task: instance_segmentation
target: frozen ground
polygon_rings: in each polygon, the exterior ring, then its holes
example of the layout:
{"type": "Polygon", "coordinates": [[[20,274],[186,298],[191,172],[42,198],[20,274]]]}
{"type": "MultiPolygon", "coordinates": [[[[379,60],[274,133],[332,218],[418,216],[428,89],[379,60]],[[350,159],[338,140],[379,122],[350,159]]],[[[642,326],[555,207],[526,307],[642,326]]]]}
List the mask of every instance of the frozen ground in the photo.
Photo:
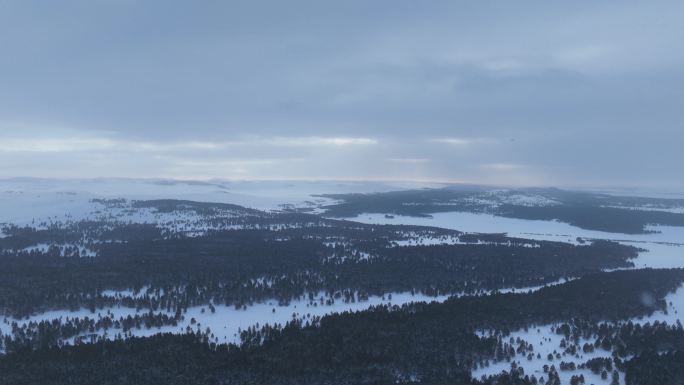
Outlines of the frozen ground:
{"type": "MultiPolygon", "coordinates": [[[[215,313],[211,312],[208,306],[199,306],[188,308],[183,320],[176,326],[166,326],[159,328],[147,328],[131,329],[130,336],[148,336],[163,332],[184,333],[189,329],[204,331],[209,328],[218,342],[238,343],[240,331],[256,325],[275,324],[284,324],[294,318],[307,320],[312,317],[348,311],[361,311],[377,305],[401,305],[413,302],[443,302],[451,295],[429,296],[418,293],[403,292],[389,294],[382,296],[370,296],[367,301],[347,302],[338,299],[331,305],[324,303],[328,298],[321,293],[316,297],[314,306],[308,299],[293,300],[288,305],[280,306],[277,300],[273,300],[256,303],[243,309],[237,309],[233,306],[215,305],[215,313]]],[[[63,310],[55,310],[41,313],[21,319],[6,317],[0,325],[0,335],[10,333],[12,323],[16,322],[20,326],[32,322],[50,321],[60,319],[65,322],[68,318],[93,319],[108,317],[115,320],[149,312],[147,309],[138,310],[121,306],[97,309],[94,313],[84,308],[75,311],[63,310]]],[[[530,286],[532,287],[504,289],[498,291],[504,293],[511,292],[520,293],[533,292],[545,286],[530,286]]],[[[145,290],[137,292],[104,290],[103,295],[116,296],[120,294],[129,295],[141,295],[145,290]]],[[[105,334],[110,338],[123,333],[121,329],[109,329],[105,334]]],[[[564,278],[548,285],[565,283],[564,278]]],[[[164,313],[171,316],[174,314],[161,310],[153,313],[164,313]]],[[[104,335],[105,331],[98,331],[97,335],[104,335]]],[[[69,342],[73,344],[74,338],[70,338],[69,342]]]]}
{"type": "Polygon", "coordinates": [[[316,194],[361,192],[382,192],[418,186],[399,183],[351,182],[335,181],[319,181],[315,182],[299,181],[189,181],[130,179],[93,179],[71,180],[41,179],[0,179],[0,223],[30,224],[31,222],[55,218],[62,219],[87,217],[96,207],[89,200],[96,198],[123,198],[131,200],[162,199],[181,199],[205,202],[228,203],[264,210],[277,210],[284,204],[289,204],[299,207],[307,207],[312,201],[324,199],[311,197],[316,194]]]}
{"type": "MultiPolygon", "coordinates": [[[[364,223],[431,226],[476,233],[505,233],[512,237],[563,242],[577,244],[578,237],[584,240],[599,239],[612,240],[631,245],[647,250],[639,253],[638,259],[633,260],[636,267],[652,267],[657,268],[684,267],[684,227],[657,226],[648,229],[658,233],[640,234],[624,234],[587,230],[576,227],[565,223],[554,221],[528,220],[502,217],[486,214],[478,214],[459,212],[435,213],[432,217],[414,217],[397,215],[388,217],[383,214],[362,214],[349,219],[364,223]]],[[[411,242],[420,244],[422,240],[418,239],[411,242]]],[[[425,243],[436,243],[428,238],[425,243]]]]}
{"type": "MultiPolygon", "coordinates": [[[[518,330],[511,333],[510,337],[515,340],[520,339],[532,344],[534,348],[534,354],[531,360],[519,355],[514,360],[491,363],[487,366],[480,367],[473,371],[473,376],[477,378],[497,374],[510,369],[513,361],[519,367],[523,368],[526,374],[534,374],[538,379],[541,375],[548,379],[548,375],[543,370],[544,365],[554,365],[563,384],[568,384],[572,376],[582,374],[585,378],[587,384],[610,384],[611,376],[606,380],[586,369],[581,369],[561,371],[559,365],[561,361],[572,362],[577,366],[590,359],[599,357],[612,358],[612,353],[599,348],[589,353],[579,352],[577,356],[563,353],[564,349],[560,346],[563,336],[553,332],[552,328],[559,325],[554,324],[530,327],[526,330],[518,330]],[[561,358],[547,359],[549,354],[555,355],[560,352],[561,358]],[[541,357],[537,358],[538,352],[541,357]]],[[[684,312],[684,287],[680,287],[677,291],[666,296],[667,308],[665,312],[659,311],[649,316],[634,318],[629,321],[643,325],[648,323],[663,322],[672,325],[682,321],[684,312]]],[[[591,343],[595,340],[580,339],[580,346],[587,342],[591,343]]],[[[624,373],[620,373],[621,384],[624,384],[624,373]]],[[[486,335],[489,331],[481,331],[482,335],[486,335]]]]}
{"type": "MultiPolygon", "coordinates": [[[[543,365],[554,365],[562,384],[569,384],[573,375],[583,375],[587,384],[610,384],[611,378],[604,380],[599,376],[586,369],[560,370],[559,365],[562,361],[567,362],[574,362],[576,366],[593,358],[602,357],[611,358],[611,352],[599,349],[589,353],[580,352],[577,357],[563,353],[564,349],[560,347],[563,336],[552,331],[553,324],[530,328],[526,331],[522,330],[516,331],[509,335],[514,340],[520,339],[532,344],[534,349],[533,359],[529,360],[518,354],[514,360],[495,362],[471,371],[474,378],[499,374],[503,371],[510,371],[512,362],[524,369],[525,374],[534,375],[538,380],[541,376],[548,380],[548,374],[543,371],[543,365]],[[551,361],[547,358],[549,354],[555,355],[551,361]],[[561,358],[555,358],[556,353],[561,353],[561,358]],[[538,353],[542,358],[536,358],[538,353]]],[[[593,340],[580,340],[580,344],[587,342],[593,342],[593,340]]],[[[622,385],[625,379],[621,378],[622,385]]]]}
{"type": "Polygon", "coordinates": [[[387,217],[383,214],[362,214],[348,219],[354,221],[373,224],[386,224],[409,225],[431,226],[468,232],[481,233],[506,233],[512,237],[565,242],[575,242],[578,237],[588,239],[605,239],[621,241],[675,243],[684,244],[684,227],[657,226],[648,228],[648,230],[660,231],[660,233],[638,234],[623,234],[581,229],[581,228],[557,221],[531,220],[501,217],[488,214],[479,214],[463,212],[443,212],[433,214],[429,217],[416,217],[397,215],[387,217]]]}
{"type": "MultiPolygon", "coordinates": [[[[452,295],[429,296],[419,293],[413,294],[409,292],[393,293],[382,296],[370,296],[366,301],[346,302],[340,299],[335,300],[333,304],[326,304],[327,297],[321,291],[312,304],[308,299],[293,300],[287,305],[279,306],[277,299],[248,305],[245,309],[237,309],[233,306],[217,305],[213,314],[208,306],[197,306],[188,308],[183,320],[176,326],[166,326],[159,328],[149,328],[131,329],[129,336],[149,336],[160,333],[186,333],[188,328],[204,332],[209,327],[217,342],[239,343],[239,331],[256,325],[275,324],[284,324],[294,318],[307,320],[313,317],[348,311],[362,311],[377,305],[395,305],[399,306],[413,302],[442,302],[452,295]]],[[[140,315],[150,312],[146,309],[139,310],[121,306],[99,309],[94,312],[84,308],[75,311],[63,310],[48,311],[20,319],[5,317],[0,325],[0,335],[10,333],[12,324],[24,325],[33,322],[74,319],[75,318],[96,320],[107,317],[114,321],[131,316],[140,315]]],[[[519,288],[502,289],[497,291],[503,293],[529,293],[545,287],[544,285],[519,288]]],[[[136,293],[130,290],[122,291],[105,290],[102,295],[112,296],[125,295],[137,296],[144,294],[146,287],[136,293]]],[[[118,334],[123,334],[122,329],[110,329],[106,332],[101,330],[93,334],[104,335],[113,339],[118,334]]],[[[173,317],[173,314],[160,309],[153,314],[163,313],[173,317]]],[[[565,278],[545,286],[566,283],[565,278]]],[[[479,294],[492,294],[492,290],[479,294]]],[[[87,333],[82,336],[90,336],[94,333],[87,333]]],[[[73,343],[74,337],[67,341],[73,343]]]]}
{"type": "MultiPolygon", "coordinates": [[[[73,182],[5,180],[0,182],[0,224],[4,222],[30,224],[42,219],[67,220],[91,216],[102,207],[90,201],[94,198],[159,199],[168,198],[230,203],[261,209],[276,210],[288,203],[296,207],[317,206],[311,194],[329,193],[389,191],[398,189],[396,185],[383,184],[284,182],[191,182],[107,180],[73,182]]],[[[439,227],[474,233],[507,233],[510,237],[565,242],[576,244],[581,240],[602,239],[613,240],[645,249],[634,261],[636,268],[649,267],[659,268],[684,267],[684,228],[662,226],[651,228],[659,233],[631,235],[586,230],[560,222],[526,220],[459,212],[436,213],[430,218],[399,216],[387,217],[383,214],[363,214],[351,219],[359,222],[378,224],[401,224],[439,227]]],[[[237,310],[233,307],[216,306],[216,312],[212,314],[207,306],[189,308],[182,321],[175,327],[133,329],[131,335],[146,336],[162,332],[184,332],[188,329],[205,331],[209,327],[217,342],[238,342],[239,331],[257,325],[284,323],[295,317],[305,319],[337,312],[364,310],[374,305],[391,303],[397,305],[417,301],[443,301],[446,297],[428,297],[420,294],[396,293],[390,298],[371,297],[365,302],[347,303],[338,300],[332,305],[311,306],[308,300],[292,301],[288,306],[278,306],[276,301],[253,304],[245,310],[237,310]]],[[[521,357],[515,361],[529,374],[548,377],[542,370],[543,364],[554,364],[558,370],[560,361],[582,363],[593,357],[610,357],[610,352],[600,350],[577,357],[567,356],[548,362],[547,354],[563,350],[559,347],[561,336],[551,332],[552,324],[514,332],[511,336],[534,343],[535,357],[530,361],[521,357]],[[536,353],[541,353],[541,359],[536,359],[536,353]]],[[[118,307],[99,310],[94,314],[84,308],[76,312],[64,311],[52,311],[36,315],[27,320],[7,320],[21,323],[70,317],[90,317],[107,316],[116,319],[137,313],[135,309],[118,307]]],[[[668,312],[661,312],[633,321],[642,323],[659,321],[676,322],[684,311],[684,287],[667,296],[668,312]]],[[[172,223],[184,231],[197,231],[196,218],[181,218],[184,224],[178,224],[178,219],[142,210],[136,213],[119,213],[134,221],[172,223]]],[[[404,241],[398,242],[398,246],[441,243],[456,244],[460,242],[457,237],[409,237],[404,241]]],[[[583,374],[587,384],[608,384],[611,379],[603,380],[589,370],[558,371],[563,383],[568,383],[570,376],[583,374]]],[[[511,362],[500,362],[476,369],[473,376],[494,374],[510,369],[511,362]]],[[[539,204],[539,200],[511,195],[510,199],[519,203],[539,204]]],[[[9,333],[9,324],[2,322],[0,326],[0,333],[9,333]]],[[[122,330],[109,330],[107,336],[112,338],[122,330]]],[[[524,292],[537,290],[541,287],[514,290],[524,292]]],[[[535,242],[531,241],[528,246],[535,247],[535,242]]]]}
{"type": "MultiPolygon", "coordinates": [[[[647,234],[620,234],[586,230],[562,222],[528,220],[499,217],[487,214],[478,214],[457,212],[435,213],[432,217],[386,216],[382,214],[363,214],[351,219],[359,222],[377,224],[397,224],[431,226],[453,229],[468,232],[491,233],[505,233],[512,237],[565,242],[577,244],[577,237],[585,240],[602,239],[614,240],[644,249],[633,262],[637,268],[649,267],[658,268],[684,267],[684,228],[661,226],[649,228],[659,232],[647,234]]],[[[580,353],[578,357],[563,355],[561,359],[548,360],[547,354],[564,351],[560,346],[561,336],[551,331],[552,325],[542,326],[516,331],[510,335],[515,339],[519,338],[534,344],[535,354],[532,360],[520,356],[515,361],[518,366],[524,368],[525,374],[533,374],[538,378],[542,375],[546,380],[548,376],[543,370],[543,365],[555,365],[562,383],[567,384],[573,375],[584,375],[587,384],[610,384],[611,376],[606,380],[586,369],[578,369],[571,371],[560,371],[559,367],[560,361],[573,362],[577,365],[596,357],[611,357],[611,353],[598,349],[591,353],[580,353]],[[536,359],[536,353],[540,353],[541,359],[536,359]]],[[[632,320],[643,324],[658,321],[673,324],[684,319],[684,287],[665,297],[668,304],[667,312],[657,312],[650,316],[632,320]]],[[[510,370],[511,362],[503,361],[479,368],[473,371],[473,376],[478,378],[484,375],[491,375],[510,370]]],[[[440,241],[415,239],[410,244],[434,244],[440,241]]],[[[623,372],[619,381],[624,384],[623,372]]],[[[455,243],[452,239],[443,243],[455,243]]]]}
{"type": "MultiPolygon", "coordinates": [[[[388,295],[382,297],[370,296],[367,301],[346,303],[341,300],[337,300],[331,305],[321,304],[322,292],[317,300],[315,306],[310,304],[308,299],[292,300],[288,306],[279,306],[276,300],[259,303],[249,306],[244,310],[231,306],[217,305],[215,313],[211,313],[208,306],[189,307],[182,320],[177,327],[167,326],[161,328],[139,329],[132,329],[131,334],[135,336],[149,336],[154,334],[167,332],[178,333],[185,333],[188,327],[194,330],[204,331],[209,328],[218,342],[239,343],[239,331],[256,325],[275,324],[283,325],[294,318],[307,320],[312,317],[348,311],[361,311],[377,305],[401,305],[412,302],[421,302],[444,301],[449,296],[442,296],[432,297],[421,294],[413,294],[407,292],[388,295]],[[193,318],[196,322],[192,323],[193,318]]],[[[94,318],[109,316],[115,320],[136,314],[136,309],[121,307],[99,309],[94,314],[85,308],[77,311],[52,311],[38,314],[28,318],[19,320],[7,318],[0,325],[0,334],[8,334],[11,330],[11,323],[16,322],[21,325],[31,322],[38,322],[46,320],[89,317],[94,318]]],[[[113,338],[122,330],[110,329],[107,333],[108,337],[113,338]]],[[[104,331],[97,333],[103,335],[104,331]]],[[[141,309],[141,313],[147,312],[141,309]]]]}
{"type": "MultiPolygon", "coordinates": [[[[162,213],[146,208],[131,208],[130,203],[135,200],[176,199],[204,202],[229,203],[268,211],[289,209],[307,209],[311,212],[319,212],[321,205],[332,202],[331,199],[311,196],[315,194],[334,193],[344,193],[353,191],[378,192],[399,189],[402,185],[383,183],[341,182],[223,181],[199,182],[159,180],[110,179],[74,180],[27,179],[0,179],[0,229],[6,224],[44,228],[56,223],[72,223],[83,219],[112,221],[120,223],[152,223],[172,232],[193,236],[212,228],[208,224],[217,222],[201,217],[191,210],[168,213],[162,213]],[[103,204],[102,200],[124,199],[128,201],[122,206],[103,204]]],[[[217,214],[223,219],[233,216],[229,211],[217,214]]],[[[0,231],[0,238],[5,235],[0,231]]]]}

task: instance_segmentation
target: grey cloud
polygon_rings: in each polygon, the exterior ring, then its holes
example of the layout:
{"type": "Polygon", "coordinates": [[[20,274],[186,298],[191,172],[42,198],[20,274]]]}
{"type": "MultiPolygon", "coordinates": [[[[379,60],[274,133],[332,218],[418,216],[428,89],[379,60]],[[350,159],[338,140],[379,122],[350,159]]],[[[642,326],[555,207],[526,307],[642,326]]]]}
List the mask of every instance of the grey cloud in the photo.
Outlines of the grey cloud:
{"type": "Polygon", "coordinates": [[[253,178],[275,177],[431,179],[495,183],[499,181],[580,186],[596,184],[669,185],[683,176],[678,165],[684,163],[678,144],[684,141],[684,52],[679,47],[684,28],[680,20],[684,4],[676,0],[576,2],[364,1],[269,1],[192,2],[70,1],[55,3],[8,0],[0,5],[0,141],[0,176],[55,175],[119,176],[212,177],[232,176],[228,166],[241,163],[242,176],[253,178]],[[44,150],[18,154],[31,140],[44,150]],[[297,160],[294,166],[276,160],[297,160]],[[490,165],[521,165],[509,169],[490,165]]]}

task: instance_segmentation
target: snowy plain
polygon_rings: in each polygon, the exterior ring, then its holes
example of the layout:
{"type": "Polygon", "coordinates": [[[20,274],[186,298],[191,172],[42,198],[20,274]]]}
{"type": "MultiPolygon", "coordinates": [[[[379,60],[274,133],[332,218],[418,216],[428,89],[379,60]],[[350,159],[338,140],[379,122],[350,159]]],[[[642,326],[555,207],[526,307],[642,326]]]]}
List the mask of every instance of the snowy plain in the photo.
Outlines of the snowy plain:
{"type": "MultiPolygon", "coordinates": [[[[671,268],[684,267],[684,227],[660,226],[651,226],[647,229],[655,232],[643,234],[625,234],[588,230],[557,221],[528,220],[502,217],[486,214],[478,214],[462,212],[445,212],[434,214],[430,217],[414,217],[397,215],[389,216],[382,214],[362,214],[348,219],[359,222],[373,224],[413,225],[438,227],[472,233],[504,233],[511,237],[522,238],[543,241],[552,241],[578,244],[577,238],[587,241],[594,239],[613,240],[621,243],[635,246],[645,250],[633,261],[636,267],[671,268]]],[[[421,239],[413,241],[420,244],[421,239]]]]}
{"type": "Polygon", "coordinates": [[[204,202],[229,203],[262,210],[279,210],[285,205],[304,207],[318,206],[330,199],[312,196],[320,194],[360,192],[364,193],[393,191],[398,189],[429,186],[424,184],[340,181],[220,181],[184,181],[157,179],[81,179],[69,180],[47,179],[17,178],[13,179],[0,179],[0,223],[29,224],[34,221],[53,219],[79,219],[88,217],[100,207],[90,201],[96,198],[114,199],[122,198],[130,200],[176,199],[204,202]]]}
{"type": "MultiPolygon", "coordinates": [[[[285,203],[297,207],[313,207],[322,204],[311,194],[350,192],[378,192],[396,190],[398,186],[390,184],[279,182],[207,182],[197,183],[160,181],[102,180],[66,181],[0,180],[0,223],[33,224],[43,221],[66,221],[92,217],[101,213],[102,206],[93,202],[94,198],[156,199],[164,198],[183,199],[208,202],[231,203],[264,210],[280,210],[285,203]]],[[[350,219],[362,223],[430,226],[457,230],[469,233],[505,233],[509,236],[542,241],[546,240],[579,244],[578,240],[609,239],[644,249],[633,262],[637,268],[650,267],[657,268],[684,267],[684,228],[661,226],[648,228],[656,232],[645,234],[619,234],[587,230],[556,221],[536,221],[460,212],[442,212],[429,217],[387,216],[383,214],[362,214],[350,219]]],[[[447,296],[433,297],[408,293],[393,293],[392,298],[370,297],[368,301],[349,303],[338,301],[331,305],[311,306],[308,300],[295,300],[284,306],[278,306],[277,301],[266,301],[241,309],[219,305],[213,314],[206,306],[189,308],[180,324],[172,327],[132,329],[130,335],[147,336],[164,332],[185,333],[188,329],[205,331],[209,327],[217,343],[239,342],[239,331],[257,325],[284,323],[295,318],[304,319],[338,312],[365,310],[374,305],[391,304],[399,305],[419,301],[444,301],[447,296]]],[[[547,363],[546,354],[559,350],[560,337],[551,331],[552,325],[541,325],[527,330],[514,331],[511,336],[535,343],[535,352],[541,353],[543,359],[521,360],[517,364],[538,377],[542,366],[547,363]]],[[[86,309],[75,311],[59,310],[42,313],[22,320],[4,319],[0,326],[0,334],[9,333],[11,323],[16,321],[20,325],[32,321],[107,316],[117,319],[136,314],[136,309],[120,307],[98,309],[94,314],[86,309]]],[[[663,321],[673,324],[684,314],[684,287],[667,296],[668,311],[633,320],[640,323],[663,321]]],[[[144,211],[126,214],[126,219],[136,222],[173,223],[179,219],[144,211]]],[[[608,383],[587,370],[558,371],[563,383],[567,383],[571,375],[584,374],[588,384],[608,383]]],[[[510,362],[499,362],[473,371],[474,376],[494,374],[510,369],[510,362]]],[[[435,239],[417,238],[400,242],[397,246],[418,244],[459,243],[457,238],[435,239]]],[[[596,356],[610,356],[610,352],[597,351],[589,355],[584,354],[579,359],[563,357],[578,364],[596,356]]],[[[107,338],[113,338],[122,331],[110,329],[106,332],[107,338]]],[[[529,292],[541,287],[502,291],[529,292]]],[[[192,224],[195,218],[183,218],[184,224],[192,224]]],[[[103,294],[117,295],[114,291],[103,294]]],[[[42,249],[48,245],[37,245],[42,249]]]]}
{"type": "MultiPolygon", "coordinates": [[[[159,328],[149,328],[131,329],[131,336],[148,336],[160,333],[185,333],[189,326],[193,331],[199,330],[204,332],[208,327],[218,343],[240,343],[239,332],[255,325],[278,324],[282,325],[294,319],[308,320],[314,317],[336,313],[362,311],[374,306],[382,305],[399,306],[413,302],[441,302],[450,297],[445,295],[433,297],[417,293],[403,292],[379,296],[369,296],[366,301],[348,302],[337,300],[331,304],[324,303],[326,298],[322,292],[316,297],[315,304],[310,303],[309,298],[296,300],[282,306],[275,300],[256,303],[243,309],[237,309],[233,306],[216,305],[214,314],[210,311],[208,306],[197,306],[188,308],[183,320],[176,326],[166,326],[159,328]]],[[[75,311],[61,310],[49,311],[21,319],[5,318],[0,325],[0,334],[7,334],[11,332],[11,324],[15,322],[20,326],[32,322],[48,321],[58,319],[65,321],[69,318],[95,318],[107,316],[115,320],[148,312],[148,310],[140,310],[119,306],[109,308],[97,309],[94,313],[85,308],[75,311]]],[[[123,331],[119,329],[111,329],[106,332],[107,338],[113,338],[123,331]]],[[[98,331],[97,335],[105,335],[104,331],[98,331]]],[[[111,290],[108,294],[115,295],[111,290]]]]}

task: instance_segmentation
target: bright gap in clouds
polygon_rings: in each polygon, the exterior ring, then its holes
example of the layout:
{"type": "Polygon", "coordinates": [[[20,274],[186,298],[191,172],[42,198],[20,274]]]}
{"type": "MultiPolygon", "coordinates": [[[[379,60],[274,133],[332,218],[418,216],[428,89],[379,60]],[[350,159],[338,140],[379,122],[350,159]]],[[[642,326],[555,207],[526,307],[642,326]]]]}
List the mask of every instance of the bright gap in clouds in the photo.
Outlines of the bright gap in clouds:
{"type": "Polygon", "coordinates": [[[303,147],[350,146],[365,146],[379,144],[378,140],[370,138],[360,137],[284,137],[267,138],[259,137],[236,141],[218,141],[214,142],[206,141],[159,142],[121,140],[106,138],[79,138],[75,137],[61,138],[22,138],[0,137],[0,152],[82,152],[106,150],[115,151],[134,151],[167,152],[179,150],[217,150],[243,146],[270,146],[303,147]]]}
{"type": "MultiPolygon", "coordinates": [[[[446,150],[443,145],[450,146],[456,144],[462,149],[478,141],[465,138],[442,140],[419,136],[409,138],[353,136],[248,136],[210,140],[169,141],[125,139],[120,136],[93,136],[72,130],[66,131],[60,136],[56,129],[53,135],[42,133],[31,136],[0,135],[0,160],[4,159],[27,170],[22,176],[45,177],[131,177],[183,179],[323,179],[366,180],[455,181],[431,172],[428,168],[437,152],[446,150]],[[58,170],[56,174],[45,174],[45,163],[58,170]],[[437,146],[426,152],[425,146],[437,146]]],[[[15,177],[8,161],[0,165],[0,177],[15,177]]]]}

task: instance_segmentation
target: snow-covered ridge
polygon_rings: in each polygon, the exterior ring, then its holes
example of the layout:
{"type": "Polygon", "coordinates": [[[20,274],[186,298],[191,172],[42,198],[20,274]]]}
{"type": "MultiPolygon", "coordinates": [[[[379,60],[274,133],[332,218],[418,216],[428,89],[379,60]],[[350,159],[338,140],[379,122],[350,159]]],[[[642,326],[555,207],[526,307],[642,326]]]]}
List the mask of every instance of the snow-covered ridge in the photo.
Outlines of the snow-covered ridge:
{"type": "MultiPolygon", "coordinates": [[[[262,301],[242,306],[208,305],[190,307],[182,313],[181,319],[174,325],[152,326],[143,321],[132,322],[131,318],[153,315],[162,315],[172,318],[174,313],[161,308],[156,310],[131,308],[119,305],[100,309],[54,310],[44,312],[20,319],[5,317],[0,325],[0,335],[12,336],[14,330],[30,327],[36,327],[39,322],[69,322],[98,324],[111,326],[94,329],[65,340],[64,344],[87,343],[97,336],[113,339],[119,337],[148,336],[160,333],[173,333],[182,334],[191,331],[205,332],[208,327],[216,343],[240,343],[240,331],[258,325],[282,325],[294,319],[304,320],[336,313],[362,311],[378,305],[400,306],[416,302],[443,302],[449,298],[468,295],[491,295],[497,293],[532,293],[547,286],[566,283],[566,278],[548,284],[519,288],[507,288],[496,290],[482,290],[470,294],[462,293],[432,296],[416,292],[400,292],[390,293],[380,296],[373,295],[349,300],[340,294],[342,290],[332,294],[320,292],[311,298],[300,297],[284,304],[275,299],[262,301]]],[[[131,297],[141,298],[146,295],[157,299],[164,292],[143,287],[138,290],[104,290],[101,295],[114,298],[131,297]]],[[[258,279],[262,283],[267,283],[262,279],[258,279]]]]}
{"type": "MultiPolygon", "coordinates": [[[[208,327],[216,343],[240,343],[240,331],[258,325],[282,325],[294,319],[301,319],[305,320],[330,314],[348,311],[361,311],[377,305],[395,305],[399,306],[413,302],[442,302],[449,297],[444,295],[435,297],[410,292],[392,293],[382,296],[370,296],[366,299],[350,302],[332,298],[321,292],[312,300],[305,298],[294,300],[287,304],[279,304],[277,300],[269,300],[238,308],[232,306],[218,305],[189,307],[175,326],[150,327],[143,324],[126,330],[114,327],[81,334],[64,342],[71,345],[78,340],[87,342],[95,335],[113,339],[118,336],[148,336],[160,333],[173,333],[182,334],[192,330],[206,331],[208,327]]],[[[95,321],[107,318],[113,322],[117,321],[122,322],[127,318],[146,314],[150,310],[139,310],[119,306],[105,309],[97,309],[93,312],[85,308],[75,311],[61,310],[42,313],[23,319],[5,318],[0,325],[0,335],[10,335],[14,325],[19,328],[43,321],[60,320],[64,322],[75,319],[82,320],[87,319],[95,321]]],[[[164,310],[157,310],[155,314],[174,315],[164,310]]],[[[115,296],[121,293],[112,291],[107,293],[115,296]]]]}

